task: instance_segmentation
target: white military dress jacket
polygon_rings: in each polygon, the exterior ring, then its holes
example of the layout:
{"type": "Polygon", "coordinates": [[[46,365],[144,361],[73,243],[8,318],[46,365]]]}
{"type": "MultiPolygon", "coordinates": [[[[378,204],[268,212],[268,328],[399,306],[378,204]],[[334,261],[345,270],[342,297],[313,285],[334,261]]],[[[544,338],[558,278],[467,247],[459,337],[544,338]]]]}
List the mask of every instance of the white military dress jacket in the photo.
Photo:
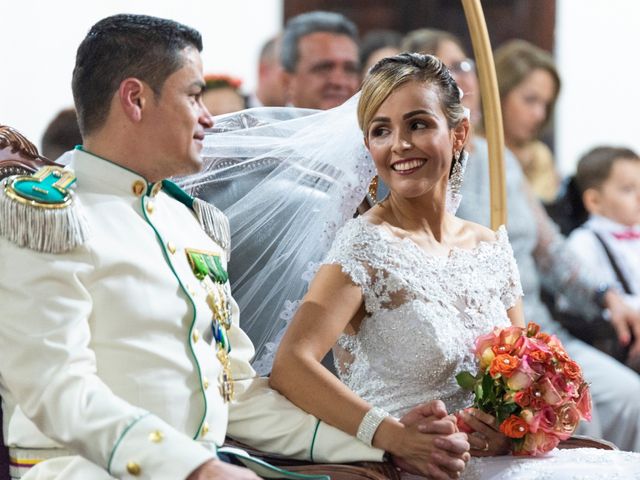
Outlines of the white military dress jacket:
{"type": "MultiPolygon", "coordinates": [[[[186,259],[185,249],[195,249],[217,255],[226,269],[226,252],[205,233],[191,209],[164,191],[161,184],[150,184],[140,175],[81,150],[75,150],[70,166],[77,178],[74,202],[88,223],[88,241],[68,252],[55,254],[21,248],[4,238],[0,239],[0,392],[3,402],[5,443],[19,452],[29,449],[62,449],[81,456],[105,473],[105,478],[181,479],[213,456],[227,435],[259,449],[308,460],[339,462],[359,460],[381,460],[383,452],[369,447],[297,408],[268,386],[266,379],[256,377],[249,363],[254,351],[250,340],[240,328],[238,307],[231,298],[230,358],[236,396],[229,404],[223,401],[220,388],[221,366],[212,343],[212,311],[206,301],[206,292],[186,259]]],[[[45,471],[47,462],[41,463],[36,470],[45,471]]]]}

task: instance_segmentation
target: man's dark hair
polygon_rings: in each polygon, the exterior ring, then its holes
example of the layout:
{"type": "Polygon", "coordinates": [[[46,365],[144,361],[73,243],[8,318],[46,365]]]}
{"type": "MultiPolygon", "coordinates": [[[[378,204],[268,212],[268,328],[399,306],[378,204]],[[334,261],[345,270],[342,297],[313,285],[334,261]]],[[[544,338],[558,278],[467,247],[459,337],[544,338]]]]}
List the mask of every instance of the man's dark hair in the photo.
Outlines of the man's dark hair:
{"type": "Polygon", "coordinates": [[[607,180],[616,161],[623,160],[629,160],[640,161],[638,154],[629,148],[617,147],[600,146],[591,150],[581,157],[577,166],[575,178],[576,182],[581,193],[591,188],[597,189],[607,180]]]}
{"type": "Polygon", "coordinates": [[[202,51],[202,41],[200,33],[194,29],[171,20],[142,15],[120,14],[105,18],[94,25],[78,48],[72,82],[72,87],[81,133],[85,136],[102,126],[108,114],[112,97],[124,79],[134,77],[148,84],[157,96],[161,91],[166,78],[183,66],[182,51],[189,46],[202,51]]]}
{"type": "Polygon", "coordinates": [[[290,19],[287,24],[283,34],[281,53],[281,62],[284,69],[289,72],[294,72],[297,66],[299,54],[298,49],[298,44],[301,38],[312,33],[323,32],[333,33],[350,37],[358,45],[358,31],[356,25],[344,16],[338,13],[321,11],[314,11],[298,15],[290,19]]]}
{"type": "Polygon", "coordinates": [[[78,125],[75,109],[71,108],[60,111],[47,127],[43,136],[41,152],[44,156],[52,160],[56,159],[65,152],[82,143],[82,139],[78,125]]]}

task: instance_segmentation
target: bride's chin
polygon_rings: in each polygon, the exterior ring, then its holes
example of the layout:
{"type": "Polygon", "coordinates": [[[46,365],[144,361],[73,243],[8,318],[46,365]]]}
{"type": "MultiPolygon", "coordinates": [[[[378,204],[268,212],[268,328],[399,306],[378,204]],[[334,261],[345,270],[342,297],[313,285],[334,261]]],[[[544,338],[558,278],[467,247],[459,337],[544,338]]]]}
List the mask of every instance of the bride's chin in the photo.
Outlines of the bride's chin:
{"type": "Polygon", "coordinates": [[[408,201],[413,200],[417,200],[429,194],[430,189],[431,190],[430,186],[420,185],[393,185],[389,187],[390,192],[397,197],[408,201]]]}

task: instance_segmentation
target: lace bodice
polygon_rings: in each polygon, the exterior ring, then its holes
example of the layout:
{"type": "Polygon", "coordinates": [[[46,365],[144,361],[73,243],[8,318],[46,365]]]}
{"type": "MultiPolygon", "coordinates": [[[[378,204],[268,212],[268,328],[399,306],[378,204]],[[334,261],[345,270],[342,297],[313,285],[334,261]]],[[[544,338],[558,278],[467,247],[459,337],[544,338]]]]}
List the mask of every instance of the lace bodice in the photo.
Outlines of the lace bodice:
{"type": "MultiPolygon", "coordinates": [[[[338,233],[324,263],[337,264],[362,289],[366,315],[355,335],[341,335],[334,350],[337,371],[343,382],[362,398],[398,417],[416,405],[434,399],[442,399],[451,413],[472,404],[472,397],[458,387],[454,378],[459,371],[476,369],[472,351],[475,338],[497,326],[509,326],[506,310],[514,305],[522,293],[516,262],[504,228],[499,228],[494,242],[483,242],[471,250],[455,249],[446,257],[429,255],[409,239],[399,239],[384,228],[372,225],[361,217],[348,222],[338,233]]],[[[503,456],[472,459],[461,477],[465,480],[593,480],[605,477],[613,479],[640,479],[640,454],[592,449],[556,450],[543,457],[521,457],[503,456]]],[[[421,478],[403,472],[402,478],[407,480],[421,478]]]]}
{"type": "Polygon", "coordinates": [[[472,349],[475,338],[497,326],[510,325],[506,312],[522,294],[515,261],[504,227],[497,231],[495,242],[482,242],[471,250],[453,249],[447,257],[431,256],[409,239],[399,239],[383,227],[372,225],[361,217],[348,222],[338,234],[325,262],[339,265],[363,291],[366,316],[356,335],[342,334],[334,350],[337,371],[343,382],[365,400],[398,416],[418,404],[434,399],[442,399],[451,412],[468,406],[473,399],[456,385],[454,376],[462,370],[475,371],[472,349]]]}

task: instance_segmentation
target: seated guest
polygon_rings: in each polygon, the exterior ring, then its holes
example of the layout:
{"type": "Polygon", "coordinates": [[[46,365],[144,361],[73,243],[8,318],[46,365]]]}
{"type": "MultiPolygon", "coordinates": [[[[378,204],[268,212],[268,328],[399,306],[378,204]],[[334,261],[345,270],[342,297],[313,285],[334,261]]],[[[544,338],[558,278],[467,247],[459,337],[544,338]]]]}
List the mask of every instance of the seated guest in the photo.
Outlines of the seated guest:
{"type": "Polygon", "coordinates": [[[502,110],[505,144],[516,156],[530,185],[538,197],[545,202],[551,202],[557,196],[560,184],[560,176],[555,167],[552,151],[539,139],[542,130],[553,117],[553,110],[560,91],[560,78],[551,55],[547,52],[523,40],[512,40],[499,47],[494,54],[502,110]]]}
{"type": "MultiPolygon", "coordinates": [[[[341,432],[297,408],[267,386],[267,380],[257,377],[249,363],[255,349],[238,324],[239,311],[230,291],[226,268],[229,248],[228,219],[214,206],[193,198],[166,178],[198,172],[201,168],[204,131],[214,125],[201,100],[205,85],[200,54],[202,42],[199,32],[173,21],[138,15],[114,15],[95,23],[79,47],[71,84],[84,144],[73,152],[69,170],[46,166],[32,179],[16,178],[0,192],[3,214],[0,218],[0,353],[0,387],[6,445],[10,445],[14,478],[100,480],[135,477],[197,480],[258,478],[254,473],[231,464],[219,449],[228,435],[253,447],[303,459],[326,461],[381,460],[384,452],[341,432]],[[76,181],[74,193],[67,188],[76,181]]],[[[403,419],[407,427],[442,443],[441,452],[462,468],[469,447],[437,404],[431,404],[403,419]]],[[[438,461],[420,457],[420,463],[438,468],[438,461]]]]}
{"type": "Polygon", "coordinates": [[[570,248],[585,266],[598,274],[602,280],[614,286],[618,291],[623,292],[628,303],[640,310],[640,159],[636,153],[630,149],[609,147],[604,146],[595,148],[582,157],[577,166],[576,181],[581,192],[584,205],[590,216],[587,222],[581,227],[573,231],[568,240],[570,248]]]}

